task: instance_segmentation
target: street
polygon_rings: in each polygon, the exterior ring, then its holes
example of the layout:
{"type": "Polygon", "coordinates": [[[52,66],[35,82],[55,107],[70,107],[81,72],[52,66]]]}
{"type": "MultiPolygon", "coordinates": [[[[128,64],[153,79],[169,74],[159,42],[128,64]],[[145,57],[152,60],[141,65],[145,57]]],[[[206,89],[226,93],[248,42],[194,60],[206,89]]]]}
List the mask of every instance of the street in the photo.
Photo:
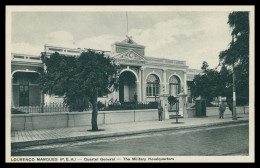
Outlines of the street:
{"type": "Polygon", "coordinates": [[[233,155],[231,156],[240,155],[248,155],[249,151],[249,126],[247,122],[242,124],[226,125],[221,126],[193,129],[185,129],[177,131],[168,131],[144,134],[122,137],[105,138],[81,142],[72,142],[60,144],[56,144],[23,148],[12,151],[11,155],[14,156],[212,156],[233,155]]]}

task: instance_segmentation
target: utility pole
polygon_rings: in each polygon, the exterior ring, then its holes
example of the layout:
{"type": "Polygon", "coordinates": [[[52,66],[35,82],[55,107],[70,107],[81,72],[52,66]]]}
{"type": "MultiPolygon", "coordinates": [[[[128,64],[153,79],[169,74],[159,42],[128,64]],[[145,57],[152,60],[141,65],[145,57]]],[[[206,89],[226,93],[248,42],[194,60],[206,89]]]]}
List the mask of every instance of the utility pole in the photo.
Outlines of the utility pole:
{"type": "Polygon", "coordinates": [[[236,95],[235,80],[235,76],[236,78],[235,73],[235,65],[234,64],[236,63],[233,63],[233,76],[232,74],[233,78],[233,111],[232,120],[237,120],[236,111],[236,95]]]}

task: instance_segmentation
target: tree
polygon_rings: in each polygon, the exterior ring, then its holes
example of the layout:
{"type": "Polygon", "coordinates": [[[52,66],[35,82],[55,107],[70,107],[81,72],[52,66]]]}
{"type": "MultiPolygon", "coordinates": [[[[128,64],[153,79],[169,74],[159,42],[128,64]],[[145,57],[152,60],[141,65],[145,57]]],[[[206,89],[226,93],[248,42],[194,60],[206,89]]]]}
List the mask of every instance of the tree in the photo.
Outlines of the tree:
{"type": "Polygon", "coordinates": [[[227,22],[232,30],[231,33],[232,37],[232,41],[230,42],[229,47],[228,49],[221,52],[219,56],[220,62],[221,60],[224,65],[231,65],[235,63],[242,64],[240,63],[245,63],[247,64],[249,60],[249,13],[247,12],[233,12],[229,14],[228,22],[227,22]]]}
{"type": "Polygon", "coordinates": [[[233,101],[232,96],[233,91],[232,86],[234,86],[237,94],[237,101],[236,99],[238,105],[246,105],[249,101],[249,23],[248,12],[233,12],[229,14],[228,23],[232,29],[231,33],[232,37],[232,40],[229,45],[229,48],[225,50],[220,52],[219,58],[221,69],[219,72],[217,69],[208,69],[208,64],[204,61],[201,68],[203,70],[203,74],[197,75],[194,79],[193,92],[194,97],[203,96],[209,101],[218,96],[224,96],[228,98],[226,100],[230,110],[231,110],[233,114],[233,101]],[[232,80],[234,73],[236,78],[234,85],[232,80]]]}
{"type": "MultiPolygon", "coordinates": [[[[193,81],[193,85],[191,85],[193,92],[193,97],[195,98],[201,96],[207,100],[207,102],[211,102],[214,98],[219,96],[228,97],[232,96],[232,88],[230,87],[232,83],[232,72],[224,66],[222,66],[220,71],[216,69],[204,69],[203,73],[200,74],[195,76],[193,81]]],[[[232,106],[229,106],[233,103],[228,101],[227,99],[230,110],[232,111],[232,106]]],[[[203,65],[208,64],[204,61],[202,65],[202,69],[203,69],[203,65]]]]}
{"type": "MultiPolygon", "coordinates": [[[[227,22],[232,30],[231,32],[232,38],[232,40],[229,45],[229,48],[225,50],[220,52],[219,57],[221,65],[224,66],[231,68],[232,66],[233,72],[233,78],[235,78],[234,83],[233,81],[234,88],[236,91],[237,96],[237,100],[239,104],[247,104],[249,101],[249,12],[233,12],[231,13],[230,13],[228,18],[228,22],[227,22]]],[[[229,103],[233,101],[232,99],[232,95],[227,96],[227,102],[229,103]]],[[[232,110],[233,112],[233,108],[231,108],[232,110]]]]}
{"type": "Polygon", "coordinates": [[[113,89],[117,89],[118,85],[118,79],[116,78],[118,71],[119,67],[115,64],[114,60],[109,57],[104,56],[104,53],[98,53],[91,50],[87,50],[86,52],[82,52],[79,57],[61,55],[56,52],[48,57],[46,53],[42,53],[42,58],[45,68],[43,69],[39,69],[40,74],[40,85],[43,93],[61,95],[65,97],[64,101],[69,107],[73,111],[82,111],[89,106],[88,102],[90,102],[92,106],[92,117],[91,121],[92,125],[92,131],[98,131],[97,118],[98,112],[97,105],[97,101],[98,95],[106,95],[110,93],[113,89]]]}
{"type": "Polygon", "coordinates": [[[198,75],[195,75],[193,82],[195,84],[191,85],[191,88],[193,92],[193,97],[195,98],[201,96],[207,100],[208,102],[212,101],[214,97],[221,96],[219,95],[223,92],[220,91],[224,88],[224,85],[221,85],[222,81],[223,78],[219,75],[222,75],[215,69],[207,69],[208,65],[209,64],[205,61],[204,61],[201,68],[203,71],[204,72],[198,75]]]}
{"type": "Polygon", "coordinates": [[[201,69],[204,71],[206,71],[209,66],[207,62],[205,61],[203,61],[201,69]]]}
{"type": "Polygon", "coordinates": [[[179,101],[178,100],[177,98],[173,96],[169,96],[168,99],[168,103],[172,106],[179,101]]]}
{"type": "Polygon", "coordinates": [[[229,45],[228,49],[220,52],[219,59],[221,68],[218,72],[217,68],[213,69],[209,69],[206,61],[203,62],[201,68],[203,71],[203,73],[195,76],[193,82],[195,83],[192,85],[193,94],[194,98],[201,96],[205,98],[210,101],[215,97],[219,96],[223,96],[227,98],[226,101],[233,115],[233,101],[232,96],[233,90],[232,88],[233,84],[232,75],[236,74],[235,88],[237,95],[237,105],[246,105],[249,101],[249,23],[248,12],[233,12],[229,14],[228,23],[232,29],[231,36],[232,34],[232,40],[229,45]]]}

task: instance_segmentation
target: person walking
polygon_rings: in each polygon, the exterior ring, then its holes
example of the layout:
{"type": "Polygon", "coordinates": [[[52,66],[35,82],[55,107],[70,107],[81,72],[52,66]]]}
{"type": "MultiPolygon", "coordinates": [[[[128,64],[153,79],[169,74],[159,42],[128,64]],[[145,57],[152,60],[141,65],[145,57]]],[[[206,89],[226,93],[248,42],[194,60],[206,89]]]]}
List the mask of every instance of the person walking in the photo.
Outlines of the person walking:
{"type": "Polygon", "coordinates": [[[159,121],[162,121],[162,117],[163,109],[160,103],[158,106],[158,111],[159,121]]]}
{"type": "Polygon", "coordinates": [[[224,113],[226,108],[225,104],[221,101],[221,103],[219,107],[219,118],[222,119],[220,118],[224,119],[224,113]]]}

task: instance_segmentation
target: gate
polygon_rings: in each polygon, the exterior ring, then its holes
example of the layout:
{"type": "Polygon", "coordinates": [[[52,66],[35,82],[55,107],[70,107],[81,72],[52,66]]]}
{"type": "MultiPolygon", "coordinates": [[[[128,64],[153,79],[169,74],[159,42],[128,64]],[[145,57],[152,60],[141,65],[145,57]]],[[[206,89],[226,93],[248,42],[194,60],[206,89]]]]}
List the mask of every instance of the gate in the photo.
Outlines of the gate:
{"type": "Polygon", "coordinates": [[[169,114],[169,118],[172,119],[176,118],[176,122],[178,122],[179,112],[180,109],[179,106],[180,103],[178,99],[176,103],[172,105],[173,104],[169,104],[168,109],[169,114]]]}

